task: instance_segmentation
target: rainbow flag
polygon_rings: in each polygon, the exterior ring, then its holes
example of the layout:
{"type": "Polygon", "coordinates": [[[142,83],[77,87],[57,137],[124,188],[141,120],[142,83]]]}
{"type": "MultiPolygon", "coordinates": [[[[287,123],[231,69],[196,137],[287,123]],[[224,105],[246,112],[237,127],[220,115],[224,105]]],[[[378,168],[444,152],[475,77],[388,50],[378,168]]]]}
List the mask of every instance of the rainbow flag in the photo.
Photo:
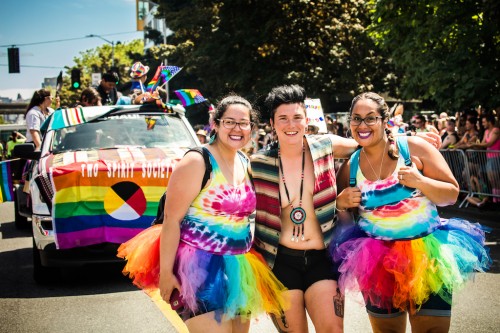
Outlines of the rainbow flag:
{"type": "Polygon", "coordinates": [[[159,83],[165,83],[167,82],[175,76],[182,68],[183,67],[171,66],[159,66],[157,69],[153,78],[148,84],[147,89],[148,92],[154,92],[156,88],[161,84],[159,83]]]}
{"type": "Polygon", "coordinates": [[[193,89],[179,89],[181,90],[176,90],[175,93],[177,95],[181,102],[184,107],[186,107],[195,104],[201,103],[207,100],[200,94],[199,90],[193,89]]]}
{"type": "Polygon", "coordinates": [[[0,162],[0,203],[10,201],[14,201],[13,186],[12,179],[11,164],[11,160],[6,160],[8,161],[0,162]]]}
{"type": "Polygon", "coordinates": [[[101,151],[97,154],[89,154],[81,156],[72,152],[65,153],[61,160],[72,163],[62,164],[55,160],[51,170],[54,193],[52,214],[56,244],[59,249],[65,249],[107,242],[114,243],[123,243],[148,227],[156,216],[159,200],[166,189],[173,168],[184,152],[172,149],[154,148],[139,149],[135,148],[124,148],[113,151],[101,151]]]}

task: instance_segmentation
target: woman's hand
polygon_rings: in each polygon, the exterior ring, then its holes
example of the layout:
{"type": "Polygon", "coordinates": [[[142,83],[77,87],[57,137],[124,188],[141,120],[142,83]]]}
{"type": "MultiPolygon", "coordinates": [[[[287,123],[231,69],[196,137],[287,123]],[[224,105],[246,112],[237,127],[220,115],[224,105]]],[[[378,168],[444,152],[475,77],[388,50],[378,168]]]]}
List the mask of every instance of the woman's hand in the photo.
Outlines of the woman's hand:
{"type": "Polygon", "coordinates": [[[415,164],[413,162],[411,167],[405,166],[403,166],[399,169],[398,174],[399,183],[405,186],[412,188],[418,188],[419,183],[421,182],[424,176],[420,173],[415,164]]]}
{"type": "Polygon", "coordinates": [[[348,208],[354,208],[359,206],[361,202],[361,192],[359,188],[357,187],[347,187],[339,194],[336,200],[336,205],[338,210],[342,211],[348,208]]]}
{"type": "Polygon", "coordinates": [[[181,291],[181,287],[179,282],[177,278],[174,274],[170,273],[163,273],[165,274],[160,274],[159,284],[160,294],[163,300],[168,304],[170,304],[170,300],[171,294],[174,289],[179,289],[177,290],[181,291]]]}

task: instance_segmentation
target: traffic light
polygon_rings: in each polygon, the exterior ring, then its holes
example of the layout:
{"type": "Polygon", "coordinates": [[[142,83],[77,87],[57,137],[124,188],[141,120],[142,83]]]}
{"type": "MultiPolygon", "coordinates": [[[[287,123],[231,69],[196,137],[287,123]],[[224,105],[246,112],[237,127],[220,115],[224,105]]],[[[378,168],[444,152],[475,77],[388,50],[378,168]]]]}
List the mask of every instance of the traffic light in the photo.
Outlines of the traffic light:
{"type": "Polygon", "coordinates": [[[75,90],[80,88],[81,84],[81,71],[80,69],[74,68],[71,72],[71,89],[75,90]]]}
{"type": "Polygon", "coordinates": [[[19,48],[17,48],[11,47],[13,48],[8,48],[8,61],[9,73],[20,73],[19,51],[19,48]]]}

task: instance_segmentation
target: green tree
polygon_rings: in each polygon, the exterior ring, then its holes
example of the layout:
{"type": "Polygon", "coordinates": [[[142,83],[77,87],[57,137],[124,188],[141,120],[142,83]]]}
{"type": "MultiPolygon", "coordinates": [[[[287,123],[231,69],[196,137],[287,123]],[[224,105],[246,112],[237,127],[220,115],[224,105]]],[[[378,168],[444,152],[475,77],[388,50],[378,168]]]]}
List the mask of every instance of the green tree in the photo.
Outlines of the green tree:
{"type": "Polygon", "coordinates": [[[431,101],[439,110],[455,110],[479,104],[485,105],[489,108],[498,107],[500,102],[500,25],[500,3],[496,0],[464,0],[460,1],[432,0],[410,1],[380,0],[370,2],[374,5],[372,33],[384,50],[389,53],[397,69],[404,73],[402,77],[401,93],[404,98],[420,98],[431,101]]]}
{"type": "Polygon", "coordinates": [[[168,26],[174,33],[169,39],[169,48],[165,54],[171,63],[184,67],[182,76],[175,79],[178,84],[186,80],[197,85],[205,96],[218,96],[233,91],[258,100],[275,85],[286,83],[297,83],[303,85],[311,97],[320,97],[326,109],[337,102],[351,99],[353,95],[365,90],[394,91],[397,76],[393,74],[391,66],[368,34],[366,28],[370,23],[368,8],[362,0],[339,1],[321,0],[312,1],[290,0],[266,1],[244,0],[222,1],[194,0],[160,0],[159,16],[165,18],[168,26]]]}
{"type": "MultiPolygon", "coordinates": [[[[112,66],[112,49],[111,45],[106,44],[96,48],[81,52],[80,55],[74,58],[74,65],[66,67],[66,72],[63,78],[64,83],[61,93],[61,106],[71,106],[75,104],[80,97],[81,91],[87,87],[91,86],[91,73],[104,73],[110,70],[112,66]],[[70,85],[71,71],[72,67],[81,69],[81,75],[82,87],[77,90],[71,90],[69,86],[70,85]]],[[[114,54],[115,65],[118,69],[118,73],[120,77],[120,81],[117,87],[125,92],[129,88],[130,78],[129,74],[131,65],[136,61],[144,61],[143,41],[138,39],[127,43],[120,43],[115,45],[114,54]]]]}

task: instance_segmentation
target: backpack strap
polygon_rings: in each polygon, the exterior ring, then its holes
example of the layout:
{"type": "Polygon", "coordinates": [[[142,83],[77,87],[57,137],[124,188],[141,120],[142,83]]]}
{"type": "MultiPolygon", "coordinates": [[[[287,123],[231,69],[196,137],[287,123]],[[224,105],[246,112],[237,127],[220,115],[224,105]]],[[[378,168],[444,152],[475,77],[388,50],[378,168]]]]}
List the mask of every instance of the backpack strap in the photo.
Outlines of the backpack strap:
{"type": "Polygon", "coordinates": [[[361,149],[357,149],[351,156],[350,161],[350,169],[349,186],[351,187],[355,187],[356,185],[356,176],[359,165],[359,157],[361,149]]]}
{"type": "Polygon", "coordinates": [[[200,153],[203,157],[205,164],[205,171],[203,179],[201,185],[201,189],[203,189],[208,181],[210,177],[210,175],[212,171],[212,166],[210,160],[209,152],[208,152],[207,148],[203,147],[193,147],[186,152],[184,156],[188,153],[192,151],[194,151],[200,153]]]}
{"type": "Polygon", "coordinates": [[[412,164],[411,157],[408,144],[408,137],[406,136],[401,136],[397,137],[397,143],[399,152],[402,156],[404,158],[404,162],[406,166],[411,166],[412,164]]]}

